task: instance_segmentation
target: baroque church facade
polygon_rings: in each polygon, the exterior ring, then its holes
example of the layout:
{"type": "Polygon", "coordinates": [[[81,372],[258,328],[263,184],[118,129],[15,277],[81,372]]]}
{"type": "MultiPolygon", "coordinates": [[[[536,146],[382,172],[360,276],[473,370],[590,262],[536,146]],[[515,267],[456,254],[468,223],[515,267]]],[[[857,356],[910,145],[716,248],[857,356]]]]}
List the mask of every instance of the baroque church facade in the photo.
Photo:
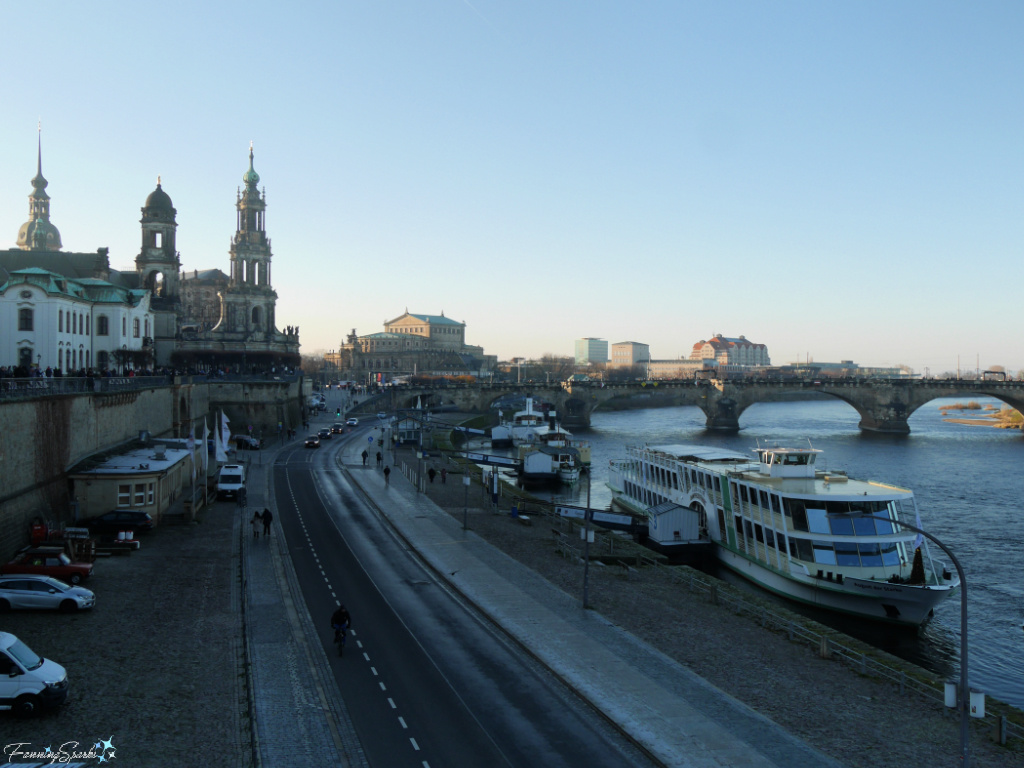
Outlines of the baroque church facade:
{"type": "Polygon", "coordinates": [[[229,247],[230,274],[214,269],[183,271],[176,245],[176,209],[160,182],[145,201],[140,222],[142,242],[133,273],[111,269],[107,248],[92,253],[64,252],[59,231],[50,220],[49,198],[42,169],[40,140],[37,175],[33,180],[28,221],[19,229],[16,248],[0,252],[0,315],[19,318],[0,344],[0,366],[44,367],[109,371],[168,366],[200,369],[265,370],[275,366],[297,366],[300,362],[298,328],[276,329],[276,295],[271,282],[272,245],[265,231],[266,201],[250,145],[249,164],[236,198],[236,230],[229,247]],[[27,282],[46,288],[29,294],[29,288],[12,289],[27,282]],[[137,321],[130,310],[144,305],[142,315],[137,321]],[[38,315],[42,323],[24,322],[38,315]],[[118,318],[124,318],[122,333],[118,318]]]}

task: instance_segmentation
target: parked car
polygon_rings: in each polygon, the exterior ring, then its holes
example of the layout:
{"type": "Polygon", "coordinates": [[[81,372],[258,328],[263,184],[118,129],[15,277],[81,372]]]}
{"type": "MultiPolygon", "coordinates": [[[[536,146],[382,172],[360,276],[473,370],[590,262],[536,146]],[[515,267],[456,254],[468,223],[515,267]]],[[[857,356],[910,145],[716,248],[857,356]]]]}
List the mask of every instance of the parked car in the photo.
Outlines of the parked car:
{"type": "Polygon", "coordinates": [[[48,546],[27,547],[17,553],[11,561],[0,567],[0,574],[39,574],[51,576],[75,585],[91,575],[93,568],[92,563],[72,562],[61,547],[48,546]]]}
{"type": "Polygon", "coordinates": [[[305,441],[305,448],[320,448],[320,440],[318,435],[312,435],[307,437],[305,441]]]}
{"type": "Polygon", "coordinates": [[[95,596],[92,591],[78,586],[73,586],[52,577],[36,574],[13,574],[0,577],[0,612],[15,609],[34,609],[57,610],[68,612],[92,608],[95,603],[95,596]]]}
{"type": "Polygon", "coordinates": [[[351,417],[347,419],[346,424],[349,426],[356,426],[359,424],[359,420],[355,417],[351,417]]]}
{"type": "Polygon", "coordinates": [[[66,669],[51,660],[40,657],[14,635],[6,632],[0,632],[0,709],[12,709],[17,716],[29,717],[45,707],[56,707],[67,699],[69,687],[66,669]]]}
{"type": "Polygon", "coordinates": [[[318,435],[321,440],[330,439],[332,438],[332,434],[330,428],[323,428],[319,430],[318,435]]]}
{"type": "Polygon", "coordinates": [[[136,532],[153,530],[154,525],[153,520],[149,513],[143,511],[117,509],[86,521],[85,526],[94,534],[115,534],[121,531],[129,531],[136,532]]]}
{"type": "Polygon", "coordinates": [[[334,434],[342,434],[344,431],[345,425],[341,423],[334,423],[331,428],[331,432],[334,434]]]}
{"type": "Polygon", "coordinates": [[[378,412],[377,414],[377,418],[381,420],[385,420],[388,418],[388,414],[385,412],[378,412]]]}
{"type": "Polygon", "coordinates": [[[262,441],[254,437],[247,435],[235,435],[232,438],[238,450],[260,450],[262,447],[262,441]]]}

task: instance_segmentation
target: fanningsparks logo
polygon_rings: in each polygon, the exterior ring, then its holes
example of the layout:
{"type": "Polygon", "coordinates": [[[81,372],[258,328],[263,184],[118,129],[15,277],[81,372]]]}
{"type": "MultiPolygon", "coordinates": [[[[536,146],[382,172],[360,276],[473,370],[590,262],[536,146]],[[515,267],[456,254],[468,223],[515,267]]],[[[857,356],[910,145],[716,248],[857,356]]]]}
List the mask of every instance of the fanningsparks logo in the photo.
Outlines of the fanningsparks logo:
{"type": "Polygon", "coordinates": [[[73,761],[95,760],[99,763],[105,763],[115,759],[115,748],[112,742],[113,736],[108,739],[100,739],[86,747],[75,741],[68,741],[56,746],[39,747],[27,742],[5,744],[4,751],[8,764],[21,762],[38,761],[51,764],[67,764],[73,761]]]}

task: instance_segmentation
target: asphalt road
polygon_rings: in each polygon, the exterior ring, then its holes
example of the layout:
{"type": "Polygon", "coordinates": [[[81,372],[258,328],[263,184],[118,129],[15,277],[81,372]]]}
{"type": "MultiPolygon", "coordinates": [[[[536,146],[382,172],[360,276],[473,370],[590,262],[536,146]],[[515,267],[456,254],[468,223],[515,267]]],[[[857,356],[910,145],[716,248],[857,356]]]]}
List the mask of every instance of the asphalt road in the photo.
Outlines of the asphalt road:
{"type": "MultiPolygon", "coordinates": [[[[649,765],[645,758],[597,715],[444,587],[419,562],[395,536],[332,459],[344,440],[365,441],[369,432],[362,428],[349,435],[335,437],[318,450],[298,448],[282,452],[275,468],[274,483],[279,520],[284,529],[302,593],[319,631],[344,699],[371,766],[524,766],[600,766],[649,765]],[[340,599],[351,610],[353,627],[344,658],[337,658],[328,619],[340,599]]],[[[376,472],[371,460],[369,468],[353,467],[352,472],[376,472]]]]}

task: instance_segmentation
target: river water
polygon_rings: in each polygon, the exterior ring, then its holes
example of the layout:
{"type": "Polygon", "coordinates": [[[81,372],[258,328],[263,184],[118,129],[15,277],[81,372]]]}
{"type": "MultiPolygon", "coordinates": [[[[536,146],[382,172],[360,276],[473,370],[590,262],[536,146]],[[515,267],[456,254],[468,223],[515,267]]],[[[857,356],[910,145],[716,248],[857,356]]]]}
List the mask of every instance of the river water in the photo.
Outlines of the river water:
{"type": "MultiPolygon", "coordinates": [[[[835,399],[753,405],[740,416],[740,433],[720,433],[704,430],[704,414],[695,406],[594,413],[590,430],[574,430],[577,437],[592,443],[591,507],[608,508],[612,497],[606,485],[609,460],[623,457],[625,445],[697,443],[747,452],[759,438],[805,445],[807,440],[824,452],[819,458],[825,469],[846,470],[850,476],[898,485],[915,491],[923,528],[940,540],[955,554],[965,570],[968,588],[968,626],[970,687],[1024,709],[1024,518],[1021,470],[1024,465],[1024,438],[1019,431],[948,423],[938,409],[956,400],[933,400],[912,415],[909,436],[884,436],[862,433],[857,426],[859,418],[853,408],[835,399]]],[[[959,677],[960,601],[958,594],[937,607],[935,617],[920,631],[873,626],[809,609],[800,611],[948,678],[959,677]]],[[[586,503],[586,482],[572,490],[562,489],[558,498],[566,503],[586,503]]],[[[949,559],[933,544],[932,555],[943,560],[949,559]]],[[[979,415],[979,411],[964,411],[965,418],[979,415]]],[[[998,401],[984,399],[978,403],[1000,405],[998,401]]]]}

